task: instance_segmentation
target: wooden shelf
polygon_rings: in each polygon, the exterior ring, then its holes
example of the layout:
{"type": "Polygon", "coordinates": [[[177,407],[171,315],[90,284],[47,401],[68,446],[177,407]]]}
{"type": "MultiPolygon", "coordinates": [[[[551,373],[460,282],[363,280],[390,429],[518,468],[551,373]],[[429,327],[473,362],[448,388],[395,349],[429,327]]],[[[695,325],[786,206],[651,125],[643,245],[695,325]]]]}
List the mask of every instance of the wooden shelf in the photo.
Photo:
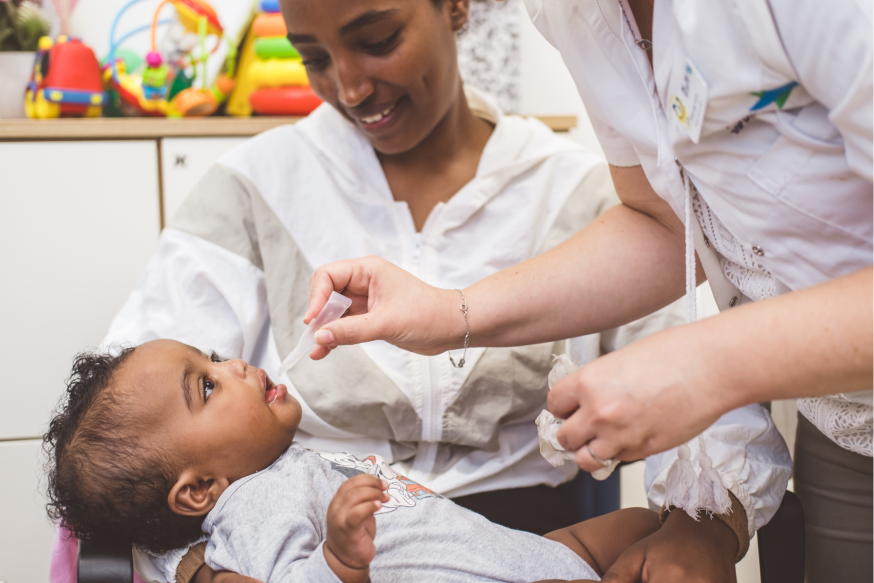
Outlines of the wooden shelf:
{"type": "MultiPolygon", "coordinates": [[[[74,118],[39,120],[23,119],[0,119],[0,141],[41,140],[147,139],[170,137],[251,136],[284,124],[294,123],[301,117],[255,117],[245,118],[223,117],[181,119],[153,118],[108,118],[80,119],[74,118]]],[[[567,131],[577,125],[576,116],[536,116],[554,131],[567,131]]]]}

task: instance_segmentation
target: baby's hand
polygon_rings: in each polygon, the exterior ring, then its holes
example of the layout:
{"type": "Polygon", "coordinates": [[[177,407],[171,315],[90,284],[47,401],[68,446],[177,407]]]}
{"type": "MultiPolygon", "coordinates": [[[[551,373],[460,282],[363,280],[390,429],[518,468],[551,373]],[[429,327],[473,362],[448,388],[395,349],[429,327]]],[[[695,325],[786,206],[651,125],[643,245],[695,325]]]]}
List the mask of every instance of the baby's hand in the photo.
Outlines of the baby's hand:
{"type": "Polygon", "coordinates": [[[374,515],[390,497],[386,492],[389,483],[369,474],[360,474],[351,478],[340,487],[329,505],[327,519],[328,529],[325,547],[325,556],[330,567],[344,583],[363,583],[369,579],[369,565],[375,555],[376,520],[374,515]]]}

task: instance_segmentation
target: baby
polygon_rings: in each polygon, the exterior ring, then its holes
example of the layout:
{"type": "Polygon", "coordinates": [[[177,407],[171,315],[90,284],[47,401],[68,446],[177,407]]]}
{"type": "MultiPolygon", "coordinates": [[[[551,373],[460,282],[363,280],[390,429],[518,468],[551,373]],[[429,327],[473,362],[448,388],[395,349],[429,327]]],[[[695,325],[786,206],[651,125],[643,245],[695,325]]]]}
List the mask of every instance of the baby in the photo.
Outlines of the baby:
{"type": "Polygon", "coordinates": [[[63,408],[53,419],[45,439],[52,456],[49,479],[50,513],[81,537],[97,540],[126,540],[155,554],[186,546],[207,534],[206,562],[212,569],[233,571],[265,582],[280,581],[363,583],[367,581],[528,582],[546,579],[597,580],[626,548],[658,529],[657,514],[645,509],[623,510],[542,536],[501,527],[395,472],[381,457],[313,452],[292,441],[301,418],[301,406],[282,385],[275,385],[264,372],[240,360],[223,360],[176,341],[158,340],[113,355],[85,354],[77,356],[63,408]]]}

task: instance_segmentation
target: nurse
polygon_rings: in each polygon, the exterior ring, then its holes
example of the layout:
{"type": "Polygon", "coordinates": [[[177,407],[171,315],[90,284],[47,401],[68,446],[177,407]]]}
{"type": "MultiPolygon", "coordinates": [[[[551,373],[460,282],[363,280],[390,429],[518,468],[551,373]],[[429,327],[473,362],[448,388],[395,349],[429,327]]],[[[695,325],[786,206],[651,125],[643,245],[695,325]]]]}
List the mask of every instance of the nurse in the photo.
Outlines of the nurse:
{"type": "Polygon", "coordinates": [[[668,330],[599,359],[557,385],[548,398],[553,413],[568,419],[559,436],[583,469],[595,470],[607,459],[631,460],[682,445],[734,407],[774,399],[799,398],[795,486],[807,512],[807,581],[872,581],[872,268],[872,20],[870,3],[847,1],[750,0],[707,4],[670,0],[527,0],[529,14],[540,31],[561,53],[572,74],[610,164],[611,175],[622,203],[553,251],[482,280],[463,290],[467,320],[459,310],[459,291],[431,287],[375,258],[335,263],[315,271],[309,315],[316,313],[332,288],[357,296],[351,316],[319,331],[316,358],[335,346],[379,339],[426,355],[469,346],[519,345],[604,330],[651,312],[687,292],[688,320],[695,320],[694,286],[707,278],[723,313],[717,317],[668,330]]]}

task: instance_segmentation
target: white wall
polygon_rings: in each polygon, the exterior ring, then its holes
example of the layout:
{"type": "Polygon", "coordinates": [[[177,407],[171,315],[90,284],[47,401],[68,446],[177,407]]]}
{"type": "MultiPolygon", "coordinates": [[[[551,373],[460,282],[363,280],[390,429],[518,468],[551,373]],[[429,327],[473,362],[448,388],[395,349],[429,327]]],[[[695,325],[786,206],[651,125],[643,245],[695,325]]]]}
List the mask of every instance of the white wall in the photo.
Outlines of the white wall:
{"type": "Polygon", "coordinates": [[[528,114],[545,115],[577,115],[577,128],[571,132],[571,137],[591,150],[604,155],[590,123],[583,104],[572,78],[563,61],[559,52],[546,41],[533,25],[522,3],[520,3],[520,77],[520,112],[528,114]]]}

